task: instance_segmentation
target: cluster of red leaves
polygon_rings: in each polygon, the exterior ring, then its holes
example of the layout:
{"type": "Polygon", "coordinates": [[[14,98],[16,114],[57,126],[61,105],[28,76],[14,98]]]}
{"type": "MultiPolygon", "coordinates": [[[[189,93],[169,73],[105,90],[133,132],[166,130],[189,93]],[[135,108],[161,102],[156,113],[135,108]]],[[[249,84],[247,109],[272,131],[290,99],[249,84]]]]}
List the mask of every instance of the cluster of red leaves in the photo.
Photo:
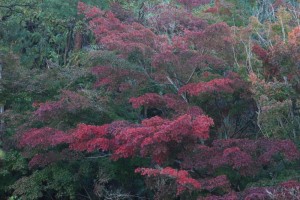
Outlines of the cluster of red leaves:
{"type": "Polygon", "coordinates": [[[42,167],[54,162],[65,160],[70,160],[79,158],[75,152],[82,152],[84,151],[91,152],[99,150],[106,151],[111,148],[111,143],[108,134],[108,125],[96,126],[83,124],[79,124],[75,129],[71,130],[66,133],[62,131],[47,127],[42,128],[38,129],[31,129],[24,133],[20,139],[19,146],[28,149],[33,149],[46,150],[52,147],[55,147],[61,144],[68,144],[69,148],[65,148],[61,151],[41,151],[41,153],[35,154],[33,157],[29,155],[25,157],[32,157],[29,163],[29,167],[42,166],[42,167]]]}
{"type": "Polygon", "coordinates": [[[179,87],[183,84],[185,84],[191,81],[195,71],[204,71],[210,68],[224,70],[231,52],[229,48],[231,44],[231,35],[229,26],[224,23],[219,23],[217,24],[210,25],[201,30],[185,30],[183,35],[177,36],[173,36],[171,39],[171,43],[163,43],[162,46],[161,51],[154,55],[152,61],[152,66],[158,71],[155,75],[156,80],[162,82],[166,82],[168,76],[178,81],[176,83],[179,87]]]}
{"type": "Polygon", "coordinates": [[[162,42],[161,45],[160,51],[155,54],[152,58],[152,65],[157,71],[157,76],[159,77],[163,76],[165,79],[156,79],[166,81],[166,76],[174,76],[182,83],[188,82],[193,74],[197,70],[204,70],[210,67],[219,69],[223,69],[227,62],[224,58],[229,59],[231,50],[229,49],[232,43],[230,27],[225,23],[219,23],[204,27],[202,30],[185,30],[183,34],[173,36],[169,42],[162,42]]]}
{"type": "Polygon", "coordinates": [[[115,91],[120,92],[137,87],[141,84],[142,84],[145,79],[146,78],[144,74],[133,70],[115,67],[105,66],[96,66],[98,67],[93,67],[91,71],[93,75],[97,76],[97,80],[94,85],[95,88],[106,86],[109,91],[115,91]]]}
{"type": "Polygon", "coordinates": [[[272,78],[270,77],[275,77],[279,75],[279,67],[277,62],[272,61],[271,57],[273,56],[274,52],[272,52],[268,50],[263,49],[260,45],[256,44],[254,44],[252,48],[252,52],[253,51],[255,55],[257,55],[259,59],[263,61],[264,69],[264,76],[268,79],[272,78]]]}
{"type": "Polygon", "coordinates": [[[188,103],[181,98],[180,96],[173,94],[160,95],[155,93],[147,93],[143,95],[138,97],[133,97],[129,99],[129,102],[132,103],[132,107],[136,109],[142,106],[147,109],[148,108],[155,108],[163,110],[166,108],[173,110],[178,114],[190,113],[194,116],[203,114],[203,111],[198,107],[189,107],[188,103]]]}
{"type": "Polygon", "coordinates": [[[162,169],[142,168],[138,168],[134,171],[137,173],[140,173],[141,175],[150,177],[153,176],[167,177],[175,180],[177,185],[177,195],[179,195],[186,190],[190,190],[199,189],[201,188],[201,183],[196,180],[190,177],[188,172],[184,170],[177,170],[170,167],[167,167],[162,169]]]}
{"type": "Polygon", "coordinates": [[[290,32],[288,34],[288,42],[292,45],[299,45],[300,41],[300,26],[299,26],[295,28],[290,32]]]}
{"type": "Polygon", "coordinates": [[[254,44],[252,48],[252,50],[256,56],[257,55],[262,61],[267,62],[268,62],[268,51],[264,49],[259,45],[258,44],[254,44]]]}
{"type": "Polygon", "coordinates": [[[169,120],[158,117],[154,117],[150,119],[143,120],[141,124],[137,125],[126,123],[113,123],[109,125],[96,126],[83,124],[79,124],[75,129],[68,131],[68,133],[47,127],[39,129],[32,129],[24,133],[20,140],[20,147],[37,148],[42,148],[47,149],[64,143],[69,144],[69,149],[81,152],[84,151],[91,152],[99,150],[104,151],[112,150],[113,154],[111,158],[115,159],[139,156],[151,156],[156,163],[161,163],[170,158],[170,153],[181,148],[182,145],[186,143],[188,146],[181,150],[193,149],[192,148],[197,145],[197,139],[207,139],[209,136],[209,129],[213,124],[213,119],[203,115],[194,116],[185,114],[174,120],[169,120]]]}
{"type": "Polygon", "coordinates": [[[141,125],[136,127],[130,127],[122,129],[115,137],[117,147],[114,152],[113,157],[114,159],[125,158],[139,155],[144,157],[147,156],[151,156],[154,161],[158,163],[162,163],[168,159],[171,159],[171,154],[180,149],[185,150],[192,149],[197,143],[197,139],[207,139],[209,136],[209,129],[213,124],[213,120],[206,116],[202,115],[194,118],[190,115],[183,115],[172,121],[156,117],[158,116],[149,119],[143,120],[141,125]],[[185,144],[189,145],[184,148],[181,147],[185,144]]]}
{"type": "Polygon", "coordinates": [[[61,144],[70,143],[72,140],[72,136],[62,131],[48,127],[44,127],[39,129],[31,129],[23,133],[19,139],[19,146],[26,149],[26,150],[23,154],[24,157],[30,158],[29,167],[31,168],[36,166],[43,167],[49,164],[64,160],[71,160],[78,159],[79,155],[68,149],[65,149],[61,152],[50,150],[49,149],[53,148],[61,144]],[[38,150],[41,152],[36,154],[32,155],[32,149],[38,150]]]}
{"type": "Polygon", "coordinates": [[[67,112],[70,113],[74,113],[79,110],[81,110],[87,108],[91,105],[88,99],[85,97],[75,92],[64,90],[62,93],[60,100],[56,101],[41,103],[34,103],[33,106],[38,108],[34,113],[35,116],[40,120],[46,120],[54,118],[57,118],[67,112]]]}
{"type": "Polygon", "coordinates": [[[108,137],[108,127],[109,125],[96,126],[83,124],[79,124],[76,129],[75,128],[72,132],[71,130],[72,140],[69,147],[71,150],[80,151],[85,151],[92,152],[98,150],[106,151],[109,150],[110,146],[110,140],[106,137],[108,137]]]}
{"type": "Polygon", "coordinates": [[[191,30],[195,31],[204,29],[208,24],[207,23],[207,22],[199,18],[195,17],[189,12],[183,9],[178,8],[174,6],[167,4],[162,4],[155,6],[152,8],[147,9],[147,12],[151,13],[149,18],[148,16],[146,24],[156,33],[168,34],[169,36],[179,35],[183,34],[185,30],[191,30]]]}
{"type": "Polygon", "coordinates": [[[121,54],[126,56],[133,51],[137,51],[143,55],[150,55],[156,50],[157,44],[158,36],[154,34],[151,30],[138,23],[127,24],[123,23],[110,11],[105,12],[97,8],[88,6],[80,1],[78,4],[78,10],[79,14],[83,14],[89,21],[89,25],[97,40],[100,44],[104,45],[107,49],[112,50],[118,50],[121,54]]]}
{"type": "Polygon", "coordinates": [[[146,94],[135,98],[135,97],[130,98],[129,101],[131,104],[132,102],[132,107],[136,109],[142,106],[151,107],[155,107],[155,108],[164,106],[166,102],[165,101],[163,97],[163,96],[160,95],[155,93],[146,93],[146,94]]]}
{"type": "Polygon", "coordinates": [[[226,78],[222,78],[218,79],[214,79],[208,82],[191,83],[184,86],[180,88],[179,93],[180,94],[186,92],[191,95],[194,96],[196,96],[202,93],[211,93],[218,92],[233,93],[234,91],[233,84],[233,80],[226,78]]]}
{"type": "Polygon", "coordinates": [[[44,128],[36,129],[38,128],[31,129],[23,133],[20,139],[20,144],[19,142],[20,147],[37,148],[47,149],[48,148],[52,146],[56,146],[60,144],[64,143],[71,140],[69,139],[71,139],[68,134],[67,134],[62,131],[55,129],[47,127],[42,127],[44,128]]]}
{"type": "Polygon", "coordinates": [[[263,169],[264,166],[273,165],[276,161],[274,156],[281,154],[288,161],[294,161],[300,158],[300,154],[297,148],[293,142],[289,140],[283,140],[261,139],[256,140],[242,139],[230,139],[226,140],[214,140],[211,147],[201,145],[198,150],[188,157],[184,155],[181,156],[183,160],[182,165],[183,168],[188,169],[194,168],[197,169],[206,169],[208,173],[212,173],[218,168],[226,166],[230,166],[241,174],[244,175],[254,175],[263,169]]]}
{"type": "Polygon", "coordinates": [[[230,47],[232,44],[232,37],[230,28],[226,23],[222,22],[218,23],[207,26],[203,31],[185,31],[185,36],[189,44],[193,46],[195,50],[209,52],[213,51],[226,53],[225,52],[227,51],[227,53],[231,52],[230,47]]]}
{"type": "Polygon", "coordinates": [[[231,187],[229,180],[228,180],[226,175],[221,175],[214,178],[210,178],[201,180],[202,185],[202,189],[209,190],[207,191],[212,191],[217,188],[221,188],[226,191],[230,191],[230,187],[231,187]]]}
{"type": "Polygon", "coordinates": [[[244,139],[215,140],[211,147],[201,145],[197,146],[197,139],[207,139],[209,136],[209,128],[213,123],[212,119],[202,115],[195,117],[188,115],[183,115],[172,121],[156,117],[142,121],[141,125],[133,125],[126,123],[115,123],[108,125],[96,126],[81,124],[75,129],[67,133],[47,127],[39,129],[32,129],[24,133],[20,141],[20,146],[22,147],[46,149],[64,143],[68,143],[71,150],[92,152],[98,150],[107,151],[112,149],[113,153],[112,159],[116,159],[137,156],[150,156],[158,163],[162,163],[169,159],[171,153],[181,148],[183,144],[189,145],[182,149],[181,155],[183,160],[182,167],[189,169],[193,168],[200,169],[207,169],[211,174],[216,169],[223,166],[229,166],[243,174],[254,174],[261,170],[263,166],[269,165],[276,161],[272,157],[281,153],[289,162],[299,158],[299,152],[294,144],[288,140],[280,140],[260,139],[256,141],[244,139]],[[186,150],[193,153],[189,156],[185,156],[186,150]]]}

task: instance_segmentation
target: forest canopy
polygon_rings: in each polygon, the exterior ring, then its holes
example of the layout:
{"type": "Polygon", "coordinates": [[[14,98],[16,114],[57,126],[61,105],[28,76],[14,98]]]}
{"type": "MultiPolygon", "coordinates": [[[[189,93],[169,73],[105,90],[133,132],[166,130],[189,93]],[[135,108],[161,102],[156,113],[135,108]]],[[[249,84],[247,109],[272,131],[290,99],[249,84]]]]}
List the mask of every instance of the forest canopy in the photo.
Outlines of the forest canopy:
{"type": "Polygon", "coordinates": [[[0,199],[18,200],[33,199],[102,199],[106,200],[145,199],[231,200],[300,199],[299,163],[300,155],[300,2],[295,0],[134,0],[130,1],[122,0],[1,0],[0,6],[0,199]]]}

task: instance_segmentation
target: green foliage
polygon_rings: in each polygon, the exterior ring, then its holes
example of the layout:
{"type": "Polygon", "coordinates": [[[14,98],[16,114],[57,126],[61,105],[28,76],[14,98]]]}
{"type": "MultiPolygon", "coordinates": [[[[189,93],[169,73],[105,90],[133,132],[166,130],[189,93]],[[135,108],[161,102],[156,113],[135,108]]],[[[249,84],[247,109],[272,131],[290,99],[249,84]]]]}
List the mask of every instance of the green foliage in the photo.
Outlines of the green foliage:
{"type": "Polygon", "coordinates": [[[14,183],[16,181],[23,175],[28,172],[27,171],[27,165],[26,161],[19,152],[15,151],[9,151],[4,153],[1,149],[2,154],[3,158],[0,158],[0,194],[6,194],[4,193],[8,191],[10,185],[14,183]]]}
{"type": "MultiPolygon", "coordinates": [[[[14,52],[21,54],[21,60],[22,64],[31,68],[52,67],[57,67],[61,65],[66,65],[74,47],[74,35],[79,24],[82,24],[81,20],[77,14],[77,0],[64,1],[54,0],[47,0],[43,1],[35,0],[9,1],[0,2],[0,17],[3,21],[0,21],[1,27],[0,33],[1,41],[0,45],[11,47],[14,52]]],[[[84,0],[84,2],[107,8],[109,4],[109,1],[84,0]]]]}

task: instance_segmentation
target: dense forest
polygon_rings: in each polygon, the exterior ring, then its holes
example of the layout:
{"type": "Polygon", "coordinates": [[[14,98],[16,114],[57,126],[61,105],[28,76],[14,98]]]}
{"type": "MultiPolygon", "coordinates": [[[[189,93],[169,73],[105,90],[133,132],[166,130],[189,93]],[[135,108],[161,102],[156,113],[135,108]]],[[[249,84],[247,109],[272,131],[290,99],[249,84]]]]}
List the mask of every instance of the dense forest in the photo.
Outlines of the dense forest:
{"type": "Polygon", "coordinates": [[[0,199],[17,200],[53,199],[156,200],[300,200],[300,0],[80,0],[0,0],[0,199]]]}

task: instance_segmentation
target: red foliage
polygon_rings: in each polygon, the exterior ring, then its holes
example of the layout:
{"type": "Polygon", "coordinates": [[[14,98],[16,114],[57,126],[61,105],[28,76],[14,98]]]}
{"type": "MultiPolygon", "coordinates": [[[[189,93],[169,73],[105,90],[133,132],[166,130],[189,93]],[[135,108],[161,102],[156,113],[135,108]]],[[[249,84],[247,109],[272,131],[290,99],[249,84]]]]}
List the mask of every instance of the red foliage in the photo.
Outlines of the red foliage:
{"type": "Polygon", "coordinates": [[[90,7],[84,3],[79,1],[77,6],[78,14],[84,14],[87,18],[91,18],[103,15],[105,13],[96,7],[90,7]]]}
{"type": "Polygon", "coordinates": [[[75,130],[71,131],[72,139],[69,148],[73,150],[80,151],[85,151],[92,152],[96,150],[100,150],[105,151],[109,150],[111,144],[110,139],[107,138],[108,134],[108,127],[109,125],[96,126],[83,124],[79,124],[75,130]]]}
{"type": "Polygon", "coordinates": [[[268,51],[267,51],[257,44],[254,44],[252,48],[252,50],[259,58],[265,62],[268,62],[268,51]]]}
{"type": "Polygon", "coordinates": [[[300,42],[300,26],[299,26],[295,28],[290,32],[289,31],[288,38],[288,42],[292,45],[298,45],[300,42]]]}
{"type": "Polygon", "coordinates": [[[197,69],[205,69],[208,67],[212,67],[220,69],[224,68],[227,62],[223,59],[231,56],[230,53],[233,50],[229,49],[232,43],[230,27],[225,23],[218,23],[206,27],[202,30],[185,30],[183,34],[179,36],[177,35],[172,37],[170,43],[162,43],[163,48],[152,57],[152,65],[157,70],[156,75],[160,77],[164,76],[165,83],[167,76],[173,77],[174,75],[179,82],[187,82],[190,78],[191,74],[197,69]]]}
{"type": "Polygon", "coordinates": [[[45,127],[38,129],[34,128],[29,130],[24,133],[23,134],[20,139],[20,147],[37,148],[46,148],[60,144],[65,143],[70,141],[70,136],[62,131],[47,127],[45,127]]]}
{"type": "Polygon", "coordinates": [[[64,90],[62,93],[60,100],[51,102],[40,103],[38,104],[36,103],[32,106],[37,107],[38,105],[38,109],[34,112],[34,115],[40,120],[48,120],[53,118],[57,118],[67,112],[69,113],[73,113],[79,110],[85,109],[86,108],[90,106],[90,104],[89,100],[85,97],[75,92],[64,90]]]}
{"type": "Polygon", "coordinates": [[[208,67],[211,67],[222,70],[228,64],[226,59],[233,55],[230,54],[231,51],[230,46],[232,45],[231,32],[229,26],[225,23],[219,23],[203,27],[205,28],[195,30],[197,29],[191,30],[185,29],[184,34],[175,35],[171,38],[170,42],[166,41],[160,43],[161,47],[157,53],[152,56],[152,65],[155,69],[153,76],[157,81],[167,83],[169,77],[175,81],[173,82],[180,87],[184,83],[190,82],[196,70],[207,70],[208,67]]]}
{"type": "Polygon", "coordinates": [[[177,7],[167,4],[161,4],[163,5],[159,5],[147,10],[146,11],[151,13],[147,20],[147,25],[151,27],[152,30],[156,33],[161,33],[165,34],[166,33],[170,35],[170,36],[179,35],[183,34],[184,30],[191,30],[195,31],[204,29],[207,25],[207,22],[199,18],[195,17],[189,12],[183,9],[175,8],[177,7]]]}
{"type": "Polygon", "coordinates": [[[129,102],[132,103],[132,107],[134,108],[138,108],[142,106],[152,107],[156,107],[155,108],[163,106],[166,103],[161,95],[154,93],[147,93],[147,94],[140,96],[136,98],[132,97],[133,98],[130,98],[129,102]]]}
{"type": "Polygon", "coordinates": [[[242,139],[229,139],[227,140],[214,140],[211,147],[200,145],[198,150],[194,152],[194,155],[186,156],[184,154],[181,156],[184,161],[182,163],[182,167],[186,169],[194,168],[197,169],[206,169],[208,173],[213,173],[215,169],[226,166],[230,166],[239,172],[243,175],[256,174],[265,166],[274,164],[276,161],[273,157],[280,154],[288,161],[292,161],[296,160],[300,158],[300,153],[297,148],[292,141],[286,140],[282,140],[260,139],[256,140],[242,139]]]}
{"type": "MultiPolygon", "coordinates": [[[[253,48],[252,46],[252,51],[255,52],[253,53],[259,57],[259,59],[263,61],[264,69],[264,76],[268,79],[270,79],[272,77],[277,77],[279,74],[279,67],[277,63],[276,62],[272,62],[272,54],[274,54],[274,52],[269,51],[271,50],[266,50],[262,48],[262,47],[257,44],[254,44],[253,48]]],[[[281,48],[280,46],[279,48],[281,48]]]]}
{"type": "Polygon", "coordinates": [[[218,52],[228,53],[231,52],[230,47],[232,44],[232,39],[230,27],[226,24],[226,23],[223,22],[214,24],[207,26],[204,31],[187,31],[186,30],[185,35],[189,44],[193,46],[196,50],[201,51],[205,51],[210,52],[214,50],[218,52]]]}
{"type": "MultiPolygon", "coordinates": [[[[94,11],[90,7],[80,5],[80,12],[84,14],[89,21],[90,27],[98,41],[99,44],[104,45],[107,49],[116,51],[123,56],[127,56],[134,53],[140,57],[137,60],[146,58],[152,61],[152,66],[156,68],[150,70],[144,69],[148,76],[153,77],[156,81],[163,82],[168,82],[167,77],[174,78],[178,86],[189,80],[190,75],[198,68],[213,67],[221,68],[227,64],[222,58],[222,56],[232,56],[230,52],[232,51],[230,47],[232,43],[230,27],[225,23],[212,24],[208,26],[206,22],[193,16],[185,11],[173,7],[169,5],[160,5],[156,10],[159,14],[154,14],[148,20],[148,24],[153,27],[156,32],[166,32],[170,33],[170,38],[162,35],[157,35],[149,29],[138,23],[126,24],[117,19],[112,13],[108,12],[104,13],[100,10],[94,11]],[[93,12],[96,14],[89,14],[93,12]]],[[[118,75],[111,78],[115,71],[113,69],[106,77],[105,75],[95,84],[98,85],[110,84],[119,82],[116,77],[123,77],[118,75]]]]}
{"type": "Polygon", "coordinates": [[[162,169],[142,168],[137,168],[135,171],[135,172],[145,176],[146,174],[148,177],[153,176],[165,176],[175,180],[177,185],[177,195],[181,194],[182,192],[186,190],[199,189],[201,188],[201,183],[196,180],[192,178],[189,177],[189,173],[187,171],[183,170],[177,170],[170,167],[167,167],[162,169]]]}
{"type": "Polygon", "coordinates": [[[97,76],[97,80],[94,85],[95,88],[107,86],[107,90],[111,91],[122,92],[131,89],[137,88],[143,83],[146,78],[144,74],[133,70],[115,67],[105,66],[96,66],[98,67],[93,67],[91,71],[93,75],[97,76]]]}
{"type": "Polygon", "coordinates": [[[150,29],[146,28],[142,25],[137,23],[127,24],[123,23],[110,11],[104,12],[98,8],[88,6],[80,2],[78,5],[78,9],[80,14],[84,14],[89,21],[89,25],[97,40],[100,44],[104,45],[107,49],[112,50],[117,50],[123,55],[128,56],[130,52],[136,51],[144,55],[150,55],[154,52],[157,47],[157,37],[150,29]]]}
{"type": "MultiPolygon", "coordinates": [[[[173,120],[169,120],[158,117],[154,117],[150,119],[143,120],[140,125],[130,123],[123,121],[118,121],[108,125],[96,126],[81,124],[75,129],[66,133],[50,128],[34,129],[25,133],[22,137],[20,143],[21,147],[38,148],[49,148],[64,143],[69,144],[69,149],[77,151],[112,151],[112,159],[126,158],[139,156],[146,157],[151,156],[153,161],[163,165],[174,159],[180,159],[181,167],[188,170],[193,169],[206,171],[205,177],[199,180],[190,177],[187,171],[183,170],[178,170],[168,167],[161,169],[139,168],[135,171],[149,177],[168,178],[176,182],[177,195],[181,195],[183,191],[189,191],[199,189],[210,191],[217,189],[221,189],[225,192],[230,192],[230,185],[225,175],[214,176],[215,170],[222,167],[230,166],[242,175],[255,175],[267,165],[273,165],[276,161],[274,156],[280,154],[284,156],[287,161],[291,161],[299,159],[299,152],[296,147],[291,141],[285,140],[279,140],[261,139],[257,140],[239,139],[217,140],[213,141],[212,146],[199,145],[197,139],[207,139],[209,135],[209,129],[213,124],[212,118],[199,114],[197,108],[194,115],[183,115],[173,120]]],[[[71,159],[76,159],[77,157],[69,152],[66,155],[56,152],[51,151],[45,154],[38,154],[33,157],[29,163],[30,167],[39,166],[43,167],[51,163],[71,159]]],[[[203,199],[236,199],[241,196],[247,199],[267,198],[268,193],[261,189],[254,189],[243,193],[234,193],[232,192],[221,197],[215,196],[209,196],[203,199]]],[[[290,187],[298,187],[296,182],[289,182],[279,187],[273,188],[272,192],[278,196],[289,195],[290,187]]]]}
{"type": "Polygon", "coordinates": [[[171,158],[170,153],[176,150],[179,150],[183,143],[188,143],[187,149],[182,149],[182,151],[193,148],[197,143],[197,139],[207,139],[209,136],[209,127],[213,125],[212,119],[206,116],[199,116],[194,119],[191,115],[183,115],[172,121],[160,118],[161,117],[154,117],[150,119],[143,120],[141,125],[137,127],[131,127],[125,128],[114,138],[117,145],[113,155],[114,159],[130,157],[139,155],[144,156],[151,156],[156,163],[161,163],[166,160],[171,158]]]}
{"type": "Polygon", "coordinates": [[[230,189],[230,183],[226,176],[227,175],[221,175],[214,178],[212,178],[201,180],[202,186],[203,189],[211,191],[217,188],[221,188],[227,190],[225,191],[229,191],[230,189]]]}
{"type": "Polygon", "coordinates": [[[202,93],[211,93],[218,92],[233,93],[234,91],[234,89],[232,85],[233,84],[233,80],[226,78],[222,78],[218,79],[214,79],[208,82],[192,83],[186,85],[180,88],[179,93],[180,94],[186,92],[191,95],[194,96],[196,96],[202,93]]]}

